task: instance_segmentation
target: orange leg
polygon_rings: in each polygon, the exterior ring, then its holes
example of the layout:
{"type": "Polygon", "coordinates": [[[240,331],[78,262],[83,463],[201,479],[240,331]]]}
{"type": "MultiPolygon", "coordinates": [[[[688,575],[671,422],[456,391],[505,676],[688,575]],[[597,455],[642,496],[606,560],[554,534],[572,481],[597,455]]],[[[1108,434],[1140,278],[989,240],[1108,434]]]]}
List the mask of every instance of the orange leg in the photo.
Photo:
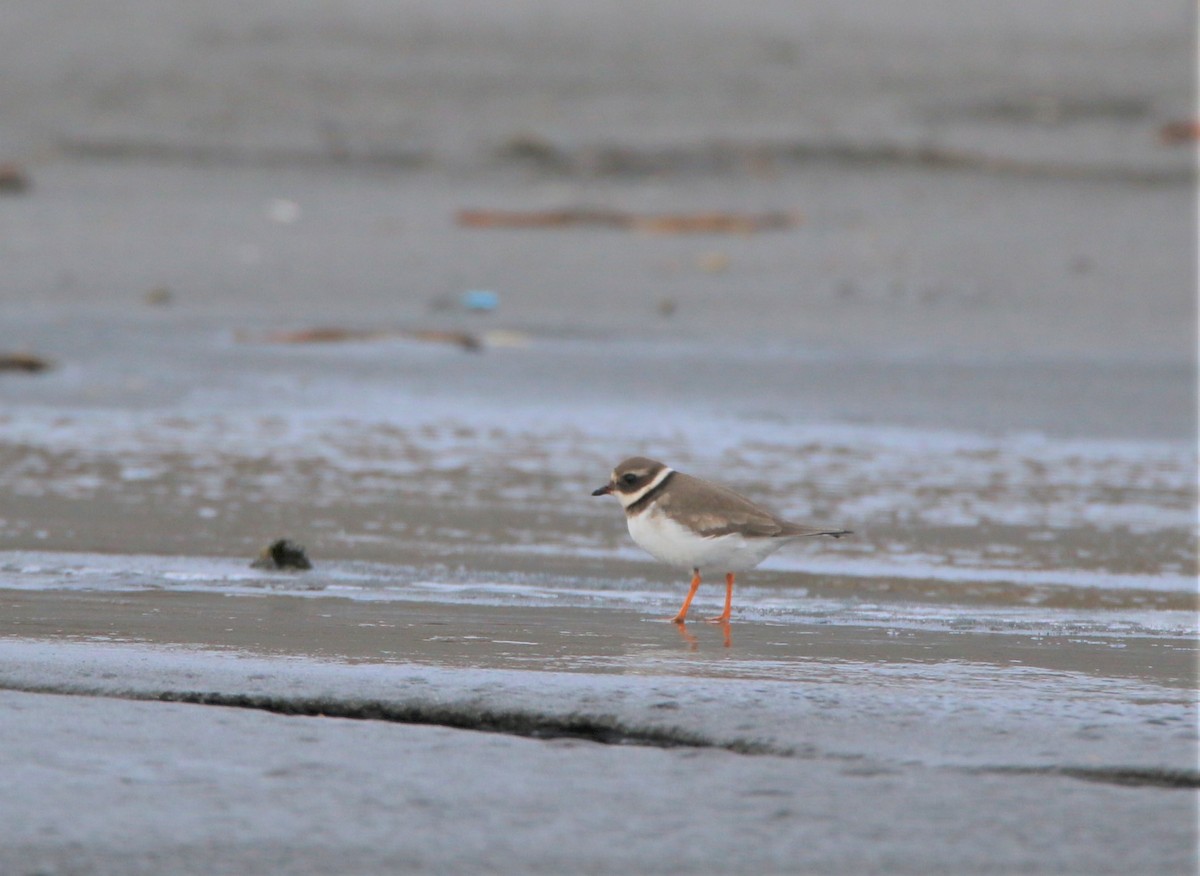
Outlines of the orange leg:
{"type": "Polygon", "coordinates": [[[685,622],[687,613],[692,602],[700,585],[701,581],[699,569],[694,569],[689,592],[681,608],[676,616],[671,619],[674,623],[681,624],[685,622]]]}
{"type": "Polygon", "coordinates": [[[709,622],[725,624],[729,622],[731,614],[732,597],[735,577],[733,572],[726,574],[726,596],[724,608],[722,614],[707,619],[709,622]]]}

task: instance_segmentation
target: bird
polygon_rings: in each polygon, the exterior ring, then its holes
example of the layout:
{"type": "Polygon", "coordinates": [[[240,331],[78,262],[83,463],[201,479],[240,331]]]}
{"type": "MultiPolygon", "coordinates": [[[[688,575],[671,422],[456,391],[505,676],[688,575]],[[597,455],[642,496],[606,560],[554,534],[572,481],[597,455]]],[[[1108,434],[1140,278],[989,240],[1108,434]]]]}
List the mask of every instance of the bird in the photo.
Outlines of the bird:
{"type": "Polygon", "coordinates": [[[787,521],[726,487],[680,472],[657,460],[635,455],[620,462],[611,473],[609,481],[592,492],[592,496],[614,495],[624,508],[629,534],[641,548],[662,562],[692,571],[691,587],[678,613],[670,620],[682,626],[701,582],[701,568],[716,568],[726,573],[726,593],[723,613],[706,620],[727,625],[731,616],[732,596],[736,573],[752,569],[780,547],[796,539],[818,536],[838,538],[853,533],[847,529],[812,527],[787,521]]]}

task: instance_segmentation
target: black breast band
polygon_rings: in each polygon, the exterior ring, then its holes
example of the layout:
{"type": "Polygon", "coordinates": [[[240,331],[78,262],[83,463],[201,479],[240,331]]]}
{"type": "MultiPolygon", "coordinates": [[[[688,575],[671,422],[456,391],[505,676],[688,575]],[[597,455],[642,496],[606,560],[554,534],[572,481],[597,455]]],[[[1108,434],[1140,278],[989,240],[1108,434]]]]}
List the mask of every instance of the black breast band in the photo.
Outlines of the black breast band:
{"type": "Polygon", "coordinates": [[[634,503],[626,507],[625,511],[627,515],[638,514],[648,506],[665,488],[677,472],[672,470],[652,489],[647,492],[634,503]]]}

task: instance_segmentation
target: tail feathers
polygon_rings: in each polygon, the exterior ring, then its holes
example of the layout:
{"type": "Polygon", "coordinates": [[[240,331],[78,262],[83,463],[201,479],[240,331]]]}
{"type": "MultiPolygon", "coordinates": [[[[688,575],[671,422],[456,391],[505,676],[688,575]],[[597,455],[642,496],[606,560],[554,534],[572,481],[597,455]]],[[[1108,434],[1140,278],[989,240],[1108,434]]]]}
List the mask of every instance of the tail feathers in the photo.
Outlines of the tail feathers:
{"type": "Polygon", "coordinates": [[[835,538],[840,538],[843,536],[853,534],[853,531],[846,529],[827,529],[807,527],[793,524],[788,526],[784,533],[786,535],[806,537],[811,536],[827,536],[835,538]]]}

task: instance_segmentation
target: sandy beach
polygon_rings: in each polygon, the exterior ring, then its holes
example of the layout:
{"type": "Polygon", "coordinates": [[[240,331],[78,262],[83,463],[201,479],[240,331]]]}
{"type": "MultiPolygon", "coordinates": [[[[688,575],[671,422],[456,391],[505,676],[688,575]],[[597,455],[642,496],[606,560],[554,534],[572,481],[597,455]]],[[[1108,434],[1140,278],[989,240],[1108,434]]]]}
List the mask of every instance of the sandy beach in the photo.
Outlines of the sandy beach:
{"type": "MultiPolygon", "coordinates": [[[[0,189],[0,370],[0,739],[0,872],[17,874],[254,873],[1195,873],[1197,865],[1197,514],[1194,151],[1161,133],[1193,115],[1193,10],[1183,3],[1000,3],[966,13],[932,0],[887,4],[522,4],[115,4],[17,2],[0,30],[0,158],[22,182],[0,189]],[[854,529],[853,538],[789,547],[738,580],[732,625],[670,624],[687,577],[655,563],[632,544],[615,501],[590,496],[619,459],[637,452],[733,487],[790,517],[854,529]],[[250,567],[263,545],[283,536],[304,544],[314,568],[295,573],[250,567]],[[463,216],[518,217],[531,228],[493,227],[463,216]]],[[[695,600],[701,617],[724,597],[715,569],[695,600]]]]}

